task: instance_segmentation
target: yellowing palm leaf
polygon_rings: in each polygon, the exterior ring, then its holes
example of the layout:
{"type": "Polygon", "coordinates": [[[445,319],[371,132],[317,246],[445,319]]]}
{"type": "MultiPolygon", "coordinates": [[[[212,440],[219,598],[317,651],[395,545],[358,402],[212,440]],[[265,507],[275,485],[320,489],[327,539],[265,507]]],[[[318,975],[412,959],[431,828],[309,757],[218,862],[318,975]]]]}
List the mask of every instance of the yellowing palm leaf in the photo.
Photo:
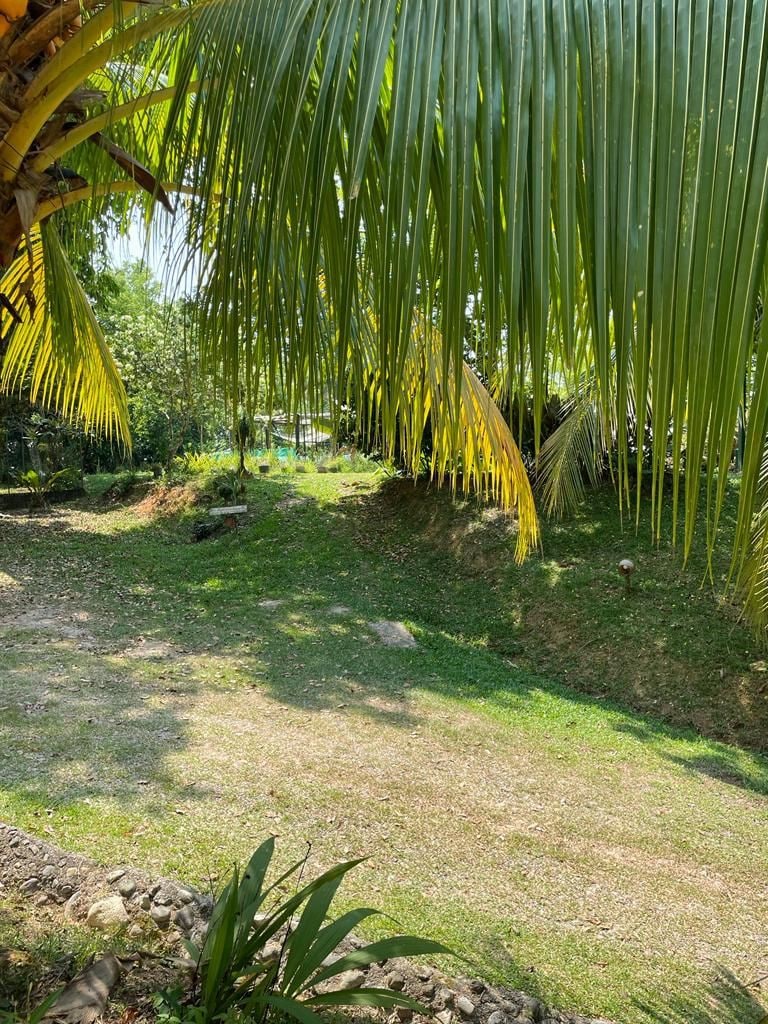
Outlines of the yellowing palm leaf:
{"type": "Polygon", "coordinates": [[[79,419],[86,429],[93,429],[126,445],[130,443],[126,394],[119,373],[88,300],[68,260],[54,229],[49,226],[31,236],[28,244],[0,280],[0,292],[5,296],[7,305],[0,312],[0,329],[5,340],[0,373],[0,390],[25,392],[31,400],[56,409],[65,416],[79,419]]]}

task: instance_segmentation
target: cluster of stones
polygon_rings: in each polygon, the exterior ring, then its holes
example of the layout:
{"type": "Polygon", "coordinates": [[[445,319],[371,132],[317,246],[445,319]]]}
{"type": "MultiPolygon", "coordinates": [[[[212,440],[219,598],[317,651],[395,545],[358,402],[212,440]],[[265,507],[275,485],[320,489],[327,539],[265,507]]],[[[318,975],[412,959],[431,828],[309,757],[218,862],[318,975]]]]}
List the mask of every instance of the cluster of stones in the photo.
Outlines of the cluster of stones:
{"type": "Polygon", "coordinates": [[[135,938],[145,933],[145,925],[152,925],[166,934],[166,942],[172,946],[182,937],[200,938],[205,929],[205,920],[213,907],[211,898],[181,887],[167,880],[160,880],[148,885],[143,877],[126,869],[115,869],[106,875],[106,882],[117,891],[112,895],[103,897],[90,904],[85,915],[85,925],[107,931],[128,925],[128,935],[135,938]]]}
{"type": "Polygon", "coordinates": [[[366,971],[349,971],[336,980],[333,988],[382,987],[406,994],[431,1011],[431,1017],[422,1017],[405,1008],[398,1009],[389,1019],[389,1024],[424,1024],[435,1020],[440,1024],[610,1024],[606,1021],[593,1020],[547,1007],[542,1001],[521,992],[501,987],[493,987],[480,980],[450,978],[430,966],[415,966],[407,960],[393,960],[382,964],[374,964],[366,971]]]}
{"type": "Polygon", "coordinates": [[[23,832],[0,823],[0,891],[14,889],[28,896],[38,905],[53,903],[65,903],[78,892],[83,879],[88,877],[87,864],[82,858],[65,854],[46,843],[34,839],[23,832]]]}
{"type": "MultiPolygon", "coordinates": [[[[131,937],[147,936],[148,930],[162,936],[166,944],[173,947],[184,936],[201,943],[213,905],[212,899],[167,879],[150,880],[144,875],[126,867],[108,871],[87,858],[70,854],[0,822],[0,892],[21,892],[39,905],[60,904],[69,918],[106,932],[124,928],[131,937]]],[[[451,979],[430,966],[416,966],[409,961],[397,959],[346,972],[324,984],[327,989],[385,988],[408,995],[430,1011],[431,1017],[421,1017],[408,1009],[397,1009],[391,1016],[387,1024],[420,1024],[435,1020],[440,1024],[610,1024],[606,1021],[596,1020],[548,1008],[539,1000],[515,990],[491,987],[481,980],[451,979]]],[[[354,936],[327,961],[362,944],[354,936]]],[[[283,944],[279,939],[261,953],[267,957],[279,953],[283,944]]]]}
{"type": "Polygon", "coordinates": [[[203,934],[213,903],[211,897],[197,893],[166,879],[151,880],[137,871],[121,867],[109,872],[87,858],[67,853],[18,829],[0,823],[0,890],[21,892],[39,906],[59,904],[67,917],[108,933],[123,927],[132,938],[137,938],[151,930],[160,930],[169,946],[175,945],[183,936],[199,941],[203,934]]]}

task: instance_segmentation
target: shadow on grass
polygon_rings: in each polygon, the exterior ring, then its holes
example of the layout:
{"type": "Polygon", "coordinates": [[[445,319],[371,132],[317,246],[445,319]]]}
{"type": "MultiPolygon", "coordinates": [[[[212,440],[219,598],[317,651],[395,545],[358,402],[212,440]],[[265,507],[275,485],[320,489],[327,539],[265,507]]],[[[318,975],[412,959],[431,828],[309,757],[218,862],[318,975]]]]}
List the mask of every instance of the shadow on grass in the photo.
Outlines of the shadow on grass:
{"type": "Polygon", "coordinates": [[[724,782],[730,785],[768,795],[768,773],[762,778],[753,778],[735,770],[724,757],[713,755],[705,755],[688,759],[671,756],[670,760],[680,765],[690,772],[705,775],[719,782],[724,782]]]}
{"type": "Polygon", "coordinates": [[[655,1024],[763,1024],[768,1018],[765,1007],[756,1000],[750,990],[729,971],[721,969],[711,984],[705,999],[691,999],[683,995],[670,994],[669,1002],[663,1010],[638,1000],[636,1005],[647,1014],[649,1020],[655,1024]]]}
{"type": "MultiPolygon", "coordinates": [[[[109,656],[74,650],[69,642],[49,638],[42,652],[25,643],[24,633],[17,633],[13,652],[5,651],[3,675],[2,710],[0,717],[0,786],[38,803],[42,813],[102,797],[130,806],[139,796],[147,813],[167,808],[167,802],[189,794],[188,788],[179,786],[164,764],[168,754],[187,746],[187,729],[183,714],[183,701],[167,696],[162,680],[154,680],[121,664],[118,668],[109,656]]],[[[193,681],[184,684],[184,699],[192,699],[199,689],[193,681]]]]}
{"type": "MultiPolygon", "coordinates": [[[[703,775],[718,783],[722,783],[764,796],[768,796],[768,761],[759,756],[732,748],[722,747],[718,750],[706,753],[694,753],[688,756],[673,753],[657,743],[659,756],[679,766],[691,775],[703,775]]],[[[654,723],[627,720],[616,725],[617,730],[643,741],[657,741],[661,738],[682,739],[687,735],[682,731],[654,723]]]]}

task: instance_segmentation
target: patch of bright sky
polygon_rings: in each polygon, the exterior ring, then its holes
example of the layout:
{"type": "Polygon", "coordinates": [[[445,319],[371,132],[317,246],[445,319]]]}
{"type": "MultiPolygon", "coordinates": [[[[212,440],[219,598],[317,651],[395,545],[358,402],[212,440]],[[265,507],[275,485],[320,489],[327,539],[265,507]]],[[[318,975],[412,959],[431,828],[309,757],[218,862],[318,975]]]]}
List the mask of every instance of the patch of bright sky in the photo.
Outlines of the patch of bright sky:
{"type": "Polygon", "coordinates": [[[134,215],[125,234],[112,231],[107,242],[107,252],[111,264],[116,268],[137,262],[144,264],[161,284],[164,295],[170,301],[188,295],[194,294],[197,289],[197,276],[194,267],[190,266],[190,252],[180,239],[182,234],[179,223],[162,211],[158,210],[149,229],[141,217],[134,215]]]}

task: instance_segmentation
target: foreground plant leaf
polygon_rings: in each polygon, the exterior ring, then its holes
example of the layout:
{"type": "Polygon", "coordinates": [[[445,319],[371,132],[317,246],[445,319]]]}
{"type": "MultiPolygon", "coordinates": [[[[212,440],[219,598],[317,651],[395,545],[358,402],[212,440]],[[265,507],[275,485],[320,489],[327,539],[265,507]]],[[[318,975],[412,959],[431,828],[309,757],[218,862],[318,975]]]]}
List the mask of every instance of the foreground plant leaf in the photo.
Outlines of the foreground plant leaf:
{"type": "Polygon", "coordinates": [[[380,940],[341,956],[330,964],[322,965],[358,923],[376,912],[366,907],[349,912],[326,924],[327,915],[342,879],[362,861],[356,860],[337,864],[260,917],[255,916],[269,894],[306,865],[306,857],[283,873],[274,883],[265,887],[266,875],[275,849],[272,837],[258,847],[241,878],[237,868],[214,906],[202,949],[186,944],[196,963],[193,1001],[204,1009],[206,1019],[212,1021],[234,1010],[246,1016],[261,1015],[270,1007],[307,1024],[316,1024],[319,1018],[310,1007],[363,1005],[388,1008],[403,1006],[425,1013],[424,1008],[409,998],[385,989],[366,988],[318,993],[313,988],[351,969],[394,957],[451,953],[443,944],[407,935],[380,940]],[[265,947],[278,945],[279,951],[264,958],[265,947]],[[301,907],[301,914],[296,922],[291,920],[301,907]]]}

